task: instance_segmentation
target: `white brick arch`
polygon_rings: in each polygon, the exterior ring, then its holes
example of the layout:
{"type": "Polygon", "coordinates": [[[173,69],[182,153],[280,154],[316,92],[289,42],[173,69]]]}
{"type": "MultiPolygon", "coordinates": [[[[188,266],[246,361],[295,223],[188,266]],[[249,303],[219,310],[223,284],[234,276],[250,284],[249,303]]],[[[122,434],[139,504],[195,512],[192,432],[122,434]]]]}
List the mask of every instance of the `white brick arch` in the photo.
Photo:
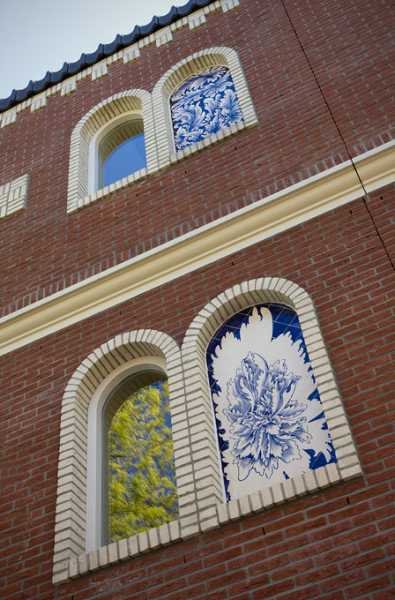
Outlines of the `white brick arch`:
{"type": "Polygon", "coordinates": [[[215,518],[220,523],[289,498],[359,474],[360,466],[343,406],[318,322],[312,300],[305,290],[296,284],[283,278],[267,277],[243,282],[228,289],[210,301],[193,320],[185,335],[181,350],[186,389],[187,420],[193,424],[190,430],[192,463],[195,468],[194,477],[197,489],[202,491],[198,494],[197,505],[201,526],[204,519],[211,519],[211,526],[215,526],[215,518]],[[245,308],[263,303],[281,303],[291,308],[297,313],[331,434],[338,460],[337,464],[328,465],[281,483],[249,496],[248,485],[245,491],[247,498],[224,503],[223,478],[217,442],[217,435],[207,372],[206,357],[207,347],[218,328],[231,317],[245,308]]]}
{"type": "MultiPolygon", "coordinates": [[[[243,282],[228,289],[211,300],[193,320],[185,335],[181,350],[171,336],[154,330],[140,330],[119,335],[96,349],[81,363],[67,384],[62,402],[54,556],[54,583],[70,578],[215,527],[245,515],[360,474],[361,468],[319,326],[312,300],[303,288],[292,282],[278,277],[266,277],[243,282]],[[297,313],[316,380],[338,461],[253,493],[246,488],[244,497],[229,502],[225,501],[214,414],[207,376],[206,351],[211,338],[222,324],[239,311],[251,306],[265,303],[279,303],[287,305],[297,313]],[[89,465],[89,448],[96,435],[91,433],[92,419],[100,419],[100,407],[117,384],[131,373],[140,373],[141,367],[167,374],[169,384],[170,404],[179,511],[178,519],[123,540],[98,547],[101,541],[88,533],[98,525],[93,516],[87,517],[87,497],[91,493],[89,480],[91,471],[100,472],[100,467],[89,465]]],[[[98,478],[93,485],[93,498],[97,493],[98,478]]]]}
{"type": "MultiPolygon", "coordinates": [[[[97,544],[101,544],[98,536],[91,529],[96,526],[100,515],[91,515],[96,510],[92,501],[92,492],[89,488],[93,471],[100,473],[100,464],[97,470],[92,463],[92,442],[91,438],[92,416],[98,419],[96,426],[100,430],[100,410],[104,401],[116,384],[132,372],[136,373],[145,368],[154,369],[167,375],[169,385],[170,407],[172,418],[176,425],[180,414],[184,412],[184,383],[182,373],[180,349],[175,341],[168,335],[154,330],[139,330],[119,335],[94,350],[78,367],[67,384],[62,401],[60,435],[54,557],[54,581],[65,580],[70,574],[73,560],[78,562],[83,555],[88,560],[86,552],[92,551],[97,556],[97,544]],[[88,507],[89,495],[91,499],[88,507]]],[[[170,538],[178,528],[178,521],[170,532],[171,523],[163,527],[162,538],[170,538]]],[[[93,493],[98,484],[96,476],[93,485],[93,493]]],[[[155,545],[152,541],[149,546],[155,545]]]]}
{"type": "Polygon", "coordinates": [[[121,120],[128,118],[134,120],[136,124],[136,132],[144,129],[144,136],[147,164],[146,171],[156,170],[157,166],[157,156],[151,95],[148,91],[137,89],[129,89],[116,94],[102,101],[90,109],[79,121],[74,128],[71,137],[69,165],[69,173],[67,203],[67,213],[72,211],[87,203],[89,196],[95,193],[96,168],[95,163],[97,152],[97,141],[102,132],[114,126],[118,125],[121,120]]]}
{"type": "MultiPolygon", "coordinates": [[[[175,151],[172,124],[169,101],[171,95],[183,82],[197,74],[205,71],[211,67],[223,66],[228,68],[232,76],[244,122],[244,128],[257,123],[256,115],[238,54],[233,48],[220,46],[203,49],[181,60],[164,73],[154,87],[152,92],[153,106],[155,118],[155,127],[157,135],[159,162],[160,167],[166,166],[170,161],[170,157],[175,151]]],[[[218,138],[218,134],[212,137],[218,138]]]]}

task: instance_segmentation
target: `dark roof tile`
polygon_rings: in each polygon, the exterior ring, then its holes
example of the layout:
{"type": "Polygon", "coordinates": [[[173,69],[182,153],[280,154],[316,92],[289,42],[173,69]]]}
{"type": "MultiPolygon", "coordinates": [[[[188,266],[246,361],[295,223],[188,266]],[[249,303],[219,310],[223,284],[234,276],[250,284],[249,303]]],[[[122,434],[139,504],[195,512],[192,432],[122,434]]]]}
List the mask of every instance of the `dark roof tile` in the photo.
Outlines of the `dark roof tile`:
{"type": "Polygon", "coordinates": [[[86,67],[96,63],[103,58],[111,55],[119,50],[136,42],[144,37],[165,26],[169,25],[176,20],[188,15],[192,12],[213,2],[213,0],[189,0],[186,4],[180,7],[172,7],[166,15],[159,17],[154,16],[149,23],[143,26],[136,26],[131,33],[124,35],[117,35],[113,41],[107,44],[99,44],[98,48],[93,52],[88,54],[82,54],[78,61],[71,63],[64,63],[62,67],[58,71],[50,72],[48,71],[42,79],[37,81],[29,81],[26,87],[20,90],[12,90],[11,94],[6,98],[0,100],[0,113],[25,100],[35,94],[43,91],[52,85],[60,82],[69,76],[78,73],[86,67]]]}

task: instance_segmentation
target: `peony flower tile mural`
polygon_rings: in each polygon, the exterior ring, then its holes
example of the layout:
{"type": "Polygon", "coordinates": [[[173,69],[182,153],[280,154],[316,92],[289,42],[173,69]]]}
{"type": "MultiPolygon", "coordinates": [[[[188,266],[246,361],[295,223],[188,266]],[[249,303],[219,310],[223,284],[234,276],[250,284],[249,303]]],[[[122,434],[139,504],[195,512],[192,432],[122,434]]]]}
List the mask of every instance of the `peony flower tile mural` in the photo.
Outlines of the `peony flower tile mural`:
{"type": "Polygon", "coordinates": [[[207,359],[209,380],[214,407],[224,480],[225,493],[228,500],[235,499],[273,484],[336,461],[336,457],[297,315],[292,309],[280,304],[266,304],[249,308],[233,316],[216,332],[207,349],[207,359]]]}
{"type": "Polygon", "coordinates": [[[219,132],[219,131],[243,120],[233,81],[229,70],[224,67],[215,67],[190,79],[179,88],[171,97],[170,103],[176,151],[184,150],[190,145],[203,140],[208,136],[219,132]]]}

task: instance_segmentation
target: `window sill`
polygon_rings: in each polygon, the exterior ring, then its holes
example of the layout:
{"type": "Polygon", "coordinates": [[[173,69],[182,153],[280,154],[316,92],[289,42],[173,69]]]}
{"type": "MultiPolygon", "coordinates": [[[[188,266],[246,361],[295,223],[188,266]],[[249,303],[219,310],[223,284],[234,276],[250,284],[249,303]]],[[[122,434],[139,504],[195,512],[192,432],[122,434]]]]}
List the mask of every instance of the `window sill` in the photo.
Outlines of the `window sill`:
{"type": "Polygon", "coordinates": [[[189,156],[190,155],[202,150],[212,144],[222,140],[257,123],[257,120],[256,120],[247,124],[244,122],[236,123],[227,128],[222,129],[219,133],[210,135],[203,140],[190,145],[190,146],[183,150],[178,151],[170,155],[170,159],[168,164],[172,164],[189,156]]]}
{"type": "Polygon", "coordinates": [[[191,145],[184,150],[172,153],[167,161],[159,166],[150,169],[144,168],[108,186],[102,188],[96,192],[88,195],[83,198],[76,200],[75,204],[69,207],[67,212],[72,213],[118,190],[126,187],[136,182],[142,180],[148,176],[182,160],[193,154],[198,152],[217,142],[218,142],[258,123],[256,118],[247,123],[243,122],[231,125],[229,128],[223,129],[218,133],[209,136],[202,141],[191,145]]]}
{"type": "Polygon", "coordinates": [[[181,520],[179,519],[133,536],[129,538],[112,543],[99,549],[68,560],[67,567],[65,563],[58,565],[59,570],[53,573],[53,583],[56,584],[77,578],[88,573],[129,559],[170,544],[181,541],[199,533],[218,528],[227,523],[267,509],[297,497],[312,493],[340,482],[361,476],[362,471],[356,456],[352,465],[339,469],[338,465],[333,463],[285,481],[235,500],[207,508],[200,515],[200,530],[183,537],[181,533],[181,520]]]}
{"type": "Polygon", "coordinates": [[[85,206],[110,194],[135,182],[143,179],[147,176],[148,172],[146,168],[144,168],[107,186],[104,187],[92,194],[88,195],[83,198],[78,200],[76,206],[75,206],[67,212],[73,212],[85,206]]]}

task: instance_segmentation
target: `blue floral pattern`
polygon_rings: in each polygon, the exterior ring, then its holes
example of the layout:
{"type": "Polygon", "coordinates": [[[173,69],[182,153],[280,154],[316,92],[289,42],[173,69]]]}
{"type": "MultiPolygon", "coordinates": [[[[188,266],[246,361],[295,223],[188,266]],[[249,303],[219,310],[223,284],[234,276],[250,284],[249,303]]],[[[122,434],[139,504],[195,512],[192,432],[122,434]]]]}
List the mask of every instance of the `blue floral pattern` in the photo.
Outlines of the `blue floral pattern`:
{"type": "Polygon", "coordinates": [[[300,457],[303,449],[302,443],[311,441],[311,436],[306,429],[306,418],[302,416],[306,406],[295,398],[295,389],[299,376],[288,371],[285,359],[270,366],[262,356],[256,353],[249,353],[242,361],[234,379],[230,380],[231,392],[229,406],[225,411],[234,439],[232,446],[232,453],[236,460],[239,480],[245,480],[252,469],[262,476],[269,478],[280,465],[280,461],[287,463],[300,457]],[[232,404],[233,398],[238,399],[232,404]]]}
{"type": "Polygon", "coordinates": [[[232,499],[245,494],[245,481],[249,486],[249,491],[253,491],[307,471],[337,461],[298,319],[295,312],[283,305],[269,304],[252,307],[234,316],[221,327],[210,343],[207,352],[208,375],[213,399],[227,498],[232,499]]]}
{"type": "Polygon", "coordinates": [[[229,70],[224,67],[215,67],[206,72],[192,78],[182,85],[171,97],[170,104],[176,150],[183,150],[192,144],[202,140],[209,135],[217,133],[222,129],[228,127],[234,123],[242,122],[243,120],[233,81],[229,70]]]}

